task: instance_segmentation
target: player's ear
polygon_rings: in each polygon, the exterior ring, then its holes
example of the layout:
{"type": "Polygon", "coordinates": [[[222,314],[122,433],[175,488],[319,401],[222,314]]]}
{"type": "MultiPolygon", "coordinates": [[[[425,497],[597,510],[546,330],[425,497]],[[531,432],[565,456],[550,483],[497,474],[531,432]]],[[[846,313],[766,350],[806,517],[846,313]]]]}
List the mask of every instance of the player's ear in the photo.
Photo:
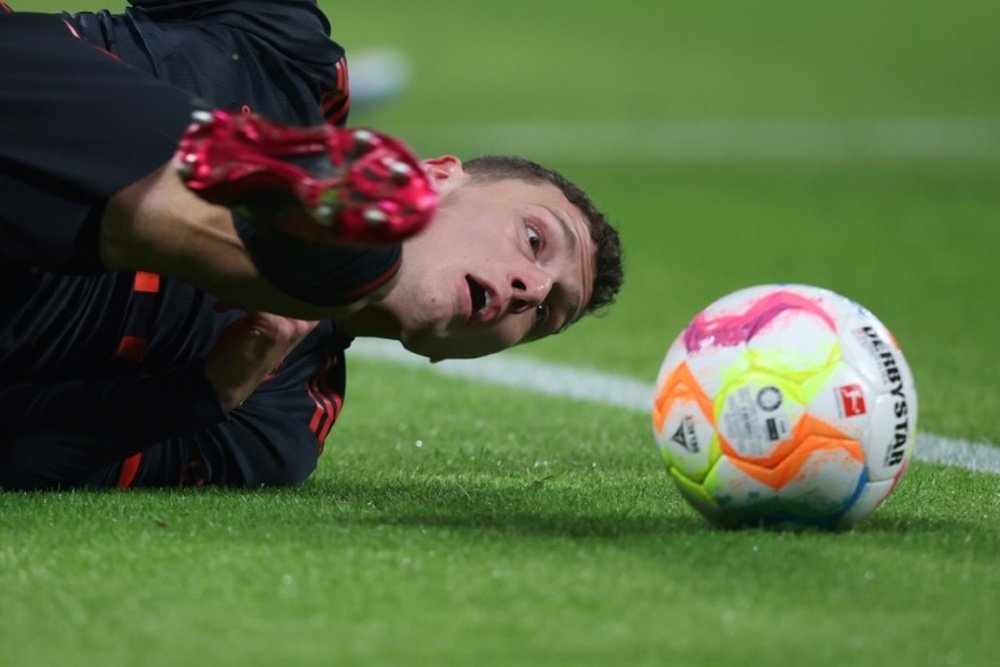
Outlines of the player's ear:
{"type": "Polygon", "coordinates": [[[458,181],[464,174],[461,161],[458,157],[451,155],[442,156],[423,160],[423,163],[427,171],[439,186],[443,185],[450,181],[458,181]]]}

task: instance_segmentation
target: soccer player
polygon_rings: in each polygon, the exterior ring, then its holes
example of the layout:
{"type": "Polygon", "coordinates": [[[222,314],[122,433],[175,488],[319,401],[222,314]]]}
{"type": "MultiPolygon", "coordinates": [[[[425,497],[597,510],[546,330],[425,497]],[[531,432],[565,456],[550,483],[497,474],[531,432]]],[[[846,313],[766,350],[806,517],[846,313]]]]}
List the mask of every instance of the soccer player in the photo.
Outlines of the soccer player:
{"type": "MultiPolygon", "coordinates": [[[[194,287],[150,273],[103,272],[89,277],[7,270],[0,295],[0,320],[4,338],[0,353],[0,486],[7,488],[205,484],[252,486],[299,483],[311,472],[344,399],[344,350],[353,337],[367,335],[401,339],[408,348],[432,358],[482,355],[561,330],[584,314],[609,302],[621,281],[617,236],[580,190],[555,173],[519,158],[486,158],[464,164],[453,157],[426,161],[427,172],[441,193],[441,204],[428,231],[405,242],[405,256],[385,297],[320,324],[255,312],[215,312],[212,298],[194,287]]],[[[371,261],[369,251],[354,250],[355,270],[363,275],[371,261]]]]}

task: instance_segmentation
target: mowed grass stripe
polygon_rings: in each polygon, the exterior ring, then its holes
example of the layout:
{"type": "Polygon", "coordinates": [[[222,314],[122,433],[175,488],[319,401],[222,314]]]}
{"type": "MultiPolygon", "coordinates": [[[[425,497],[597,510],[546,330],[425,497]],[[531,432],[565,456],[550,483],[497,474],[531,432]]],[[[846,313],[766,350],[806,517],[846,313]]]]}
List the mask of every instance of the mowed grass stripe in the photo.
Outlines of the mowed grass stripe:
{"type": "Polygon", "coordinates": [[[930,161],[1000,161],[1000,118],[888,118],[850,121],[798,119],[693,120],[523,121],[507,123],[425,123],[400,125],[399,132],[419,148],[458,146],[476,153],[482,147],[504,146],[504,152],[540,156],[550,160],[604,163],[635,162],[686,163],[692,162],[789,161],[842,162],[858,160],[892,161],[907,160],[930,161]]]}
{"type": "MultiPolygon", "coordinates": [[[[351,348],[353,353],[371,360],[422,368],[442,375],[489,384],[508,387],[608,406],[614,406],[645,413],[650,410],[654,385],[638,379],[531,359],[509,356],[464,360],[448,360],[432,365],[424,358],[407,351],[396,342],[367,339],[355,342],[351,348]]],[[[959,467],[978,472],[1000,474],[1000,449],[989,443],[976,444],[966,440],[919,432],[913,458],[923,461],[959,467]]]]}

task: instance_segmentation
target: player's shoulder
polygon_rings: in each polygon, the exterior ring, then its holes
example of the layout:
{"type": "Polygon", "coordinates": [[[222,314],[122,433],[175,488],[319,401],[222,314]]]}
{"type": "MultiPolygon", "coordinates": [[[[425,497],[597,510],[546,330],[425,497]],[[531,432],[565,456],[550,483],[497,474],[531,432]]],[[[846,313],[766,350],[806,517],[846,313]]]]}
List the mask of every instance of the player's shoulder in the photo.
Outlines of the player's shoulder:
{"type": "Polygon", "coordinates": [[[219,24],[234,28],[242,32],[268,38],[290,38],[287,47],[293,47],[296,43],[329,37],[330,31],[329,21],[316,2],[308,0],[131,0],[131,6],[126,12],[129,16],[142,18],[175,26],[179,23],[188,23],[204,25],[219,24]]]}

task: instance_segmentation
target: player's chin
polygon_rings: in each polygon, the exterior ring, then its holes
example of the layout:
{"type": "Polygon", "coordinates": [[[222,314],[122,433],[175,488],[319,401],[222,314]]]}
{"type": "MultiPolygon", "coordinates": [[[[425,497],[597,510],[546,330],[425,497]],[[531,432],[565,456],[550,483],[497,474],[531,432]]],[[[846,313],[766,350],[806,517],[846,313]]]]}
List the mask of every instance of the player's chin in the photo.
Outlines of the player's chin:
{"type": "Polygon", "coordinates": [[[514,345],[516,341],[509,341],[501,337],[489,336],[448,336],[440,338],[415,338],[403,341],[404,346],[410,351],[436,361],[447,359],[468,359],[484,357],[501,351],[514,345]]]}

